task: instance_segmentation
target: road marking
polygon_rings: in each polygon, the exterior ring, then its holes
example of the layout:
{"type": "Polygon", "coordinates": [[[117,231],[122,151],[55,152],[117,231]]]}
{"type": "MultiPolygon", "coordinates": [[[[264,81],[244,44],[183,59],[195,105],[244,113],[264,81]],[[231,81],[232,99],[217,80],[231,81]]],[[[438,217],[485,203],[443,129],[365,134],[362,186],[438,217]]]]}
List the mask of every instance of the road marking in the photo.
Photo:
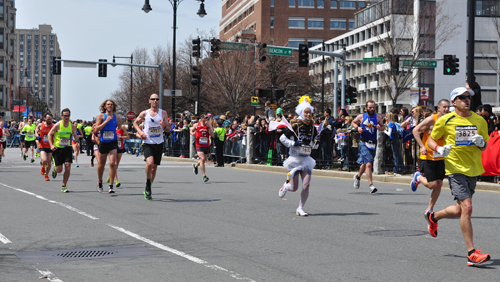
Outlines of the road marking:
{"type": "Polygon", "coordinates": [[[38,278],[41,279],[46,279],[53,282],[64,282],[58,278],[54,276],[55,275],[48,270],[45,270],[45,271],[37,269],[42,275],[43,276],[38,278]]]}
{"type": "Polygon", "coordinates": [[[0,241],[5,244],[13,243],[9,240],[9,239],[2,234],[0,232],[0,241]]]}
{"type": "Polygon", "coordinates": [[[238,274],[216,265],[212,265],[205,261],[196,257],[190,255],[178,250],[169,247],[146,238],[125,229],[114,225],[109,224],[107,225],[117,230],[134,238],[149,244],[153,246],[181,257],[209,268],[213,270],[222,271],[229,275],[229,276],[238,280],[242,280],[246,281],[255,282],[255,281],[247,277],[243,277],[238,274]]]}
{"type": "Polygon", "coordinates": [[[56,204],[66,208],[79,214],[87,217],[94,220],[100,219],[89,214],[79,210],[66,204],[48,199],[40,195],[18,188],[13,187],[3,183],[0,183],[0,185],[7,187],[12,189],[35,197],[42,200],[46,201],[50,203],[56,204]]]}

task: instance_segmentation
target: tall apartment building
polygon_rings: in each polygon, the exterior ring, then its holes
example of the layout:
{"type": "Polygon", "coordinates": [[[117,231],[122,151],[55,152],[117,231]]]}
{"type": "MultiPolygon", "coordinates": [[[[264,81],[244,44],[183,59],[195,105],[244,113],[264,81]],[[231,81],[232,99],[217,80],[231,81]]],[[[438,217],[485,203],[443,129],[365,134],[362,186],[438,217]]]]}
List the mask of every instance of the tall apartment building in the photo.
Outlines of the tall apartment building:
{"type": "Polygon", "coordinates": [[[15,27],[16,11],[13,0],[0,0],[0,114],[5,115],[5,120],[11,117],[10,110],[11,112],[11,86],[10,79],[11,77],[10,70],[15,64],[14,51],[15,33],[14,35],[15,27]]]}
{"type": "MultiPolygon", "coordinates": [[[[18,75],[16,76],[18,85],[29,88],[32,94],[29,97],[27,102],[31,105],[35,104],[29,99],[34,98],[46,104],[52,113],[58,117],[61,109],[61,84],[60,75],[52,75],[52,56],[61,57],[61,52],[57,38],[57,34],[53,33],[51,25],[44,24],[40,24],[38,29],[15,29],[16,39],[16,51],[15,58],[17,63],[18,75]],[[26,70],[27,78],[25,75],[24,70],[26,70]]],[[[43,108],[38,110],[43,113],[43,108]]]]}
{"type": "Polygon", "coordinates": [[[354,13],[373,1],[289,0],[222,0],[222,18],[220,22],[220,39],[224,41],[236,41],[241,38],[265,42],[272,45],[296,47],[302,43],[306,43],[311,47],[331,38],[338,36],[354,28],[354,13]]]}

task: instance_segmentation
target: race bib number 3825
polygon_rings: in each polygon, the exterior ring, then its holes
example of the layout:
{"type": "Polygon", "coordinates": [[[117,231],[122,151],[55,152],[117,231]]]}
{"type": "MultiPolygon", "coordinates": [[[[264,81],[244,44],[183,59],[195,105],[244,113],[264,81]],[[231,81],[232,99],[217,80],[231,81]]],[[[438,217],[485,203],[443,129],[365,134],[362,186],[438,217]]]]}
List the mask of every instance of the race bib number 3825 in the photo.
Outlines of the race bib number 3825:
{"type": "Polygon", "coordinates": [[[474,124],[470,126],[456,126],[455,129],[455,145],[458,146],[466,146],[473,145],[472,138],[473,136],[477,134],[477,128],[474,124]]]}

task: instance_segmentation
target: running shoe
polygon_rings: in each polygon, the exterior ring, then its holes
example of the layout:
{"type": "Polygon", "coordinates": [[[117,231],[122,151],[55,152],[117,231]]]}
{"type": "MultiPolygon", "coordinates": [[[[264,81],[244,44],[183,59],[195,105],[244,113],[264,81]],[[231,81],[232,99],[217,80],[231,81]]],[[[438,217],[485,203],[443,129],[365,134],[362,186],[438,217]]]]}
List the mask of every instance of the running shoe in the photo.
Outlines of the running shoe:
{"type": "Polygon", "coordinates": [[[110,178],[109,175],[106,182],[109,183],[110,183],[110,178]]]}
{"type": "Polygon", "coordinates": [[[77,162],[75,166],[78,167],[79,167],[79,164],[77,162]]]}
{"type": "Polygon", "coordinates": [[[50,179],[48,175],[45,175],[44,179],[46,180],[44,181],[50,181],[50,179]]]}
{"type": "Polygon", "coordinates": [[[64,193],[68,193],[69,192],[66,186],[62,186],[61,192],[64,193]]]}
{"type": "Polygon", "coordinates": [[[203,178],[204,183],[205,182],[208,182],[209,180],[209,178],[205,175],[203,178]]]}
{"type": "Polygon", "coordinates": [[[96,190],[100,193],[104,192],[103,191],[103,189],[102,182],[97,181],[97,183],[96,190]]]}
{"type": "Polygon", "coordinates": [[[116,180],[115,185],[117,188],[121,186],[121,184],[118,180],[117,182],[116,180]]]}
{"type": "Polygon", "coordinates": [[[468,260],[467,265],[470,266],[474,266],[485,262],[489,260],[490,259],[490,255],[488,254],[480,254],[481,250],[477,249],[479,250],[475,250],[475,252],[468,256],[468,260]]]}
{"type": "Polygon", "coordinates": [[[195,174],[196,176],[198,173],[198,168],[195,163],[194,165],[193,163],[193,171],[195,174]]]}
{"type": "Polygon", "coordinates": [[[33,163],[34,163],[35,160],[33,159],[32,158],[30,162],[33,163]]]}
{"type": "Polygon", "coordinates": [[[110,193],[115,193],[114,189],[113,188],[109,188],[108,193],[109,193],[112,194],[110,193]]]}
{"type": "Polygon", "coordinates": [[[39,158],[40,156],[39,152],[38,154],[37,152],[35,158],[39,158]]]}
{"type": "Polygon", "coordinates": [[[40,170],[41,174],[41,175],[45,175],[45,168],[43,165],[41,168],[41,172],[40,170]]]}
{"type": "Polygon", "coordinates": [[[296,215],[299,216],[303,216],[305,217],[309,215],[301,208],[298,208],[296,211],[296,215]]]}
{"type": "Polygon", "coordinates": [[[52,172],[52,177],[55,179],[57,177],[57,173],[54,169],[52,172]]]}
{"type": "Polygon", "coordinates": [[[359,189],[360,187],[360,177],[359,179],[356,173],[354,176],[354,188],[359,189]]]}
{"type": "Polygon", "coordinates": [[[95,160],[91,159],[91,167],[94,167],[94,161],[95,160]]]}
{"type": "Polygon", "coordinates": [[[284,197],[287,191],[285,186],[286,186],[287,183],[285,182],[279,191],[279,197],[282,198],[284,197]]]}
{"type": "Polygon", "coordinates": [[[414,192],[416,191],[419,184],[418,177],[422,175],[421,174],[420,172],[415,172],[417,173],[414,173],[412,177],[413,177],[413,178],[410,185],[411,186],[411,190],[414,192]]]}
{"type": "Polygon", "coordinates": [[[152,198],[152,196],[151,187],[146,186],[146,187],[143,193],[144,193],[145,199],[147,200],[151,200],[152,198]]]}
{"type": "Polygon", "coordinates": [[[428,210],[427,208],[424,212],[424,217],[426,220],[429,225],[429,216],[432,211],[433,213],[433,210],[428,208],[428,210]]]}
{"type": "Polygon", "coordinates": [[[23,155],[23,160],[26,161],[27,159],[27,155],[23,155]]]}
{"type": "Polygon", "coordinates": [[[435,222],[432,218],[434,213],[432,210],[428,215],[428,229],[432,237],[437,237],[438,233],[438,225],[437,221],[435,222]]]}
{"type": "Polygon", "coordinates": [[[373,194],[377,192],[378,191],[376,187],[372,184],[368,187],[370,188],[370,193],[373,194]]]}

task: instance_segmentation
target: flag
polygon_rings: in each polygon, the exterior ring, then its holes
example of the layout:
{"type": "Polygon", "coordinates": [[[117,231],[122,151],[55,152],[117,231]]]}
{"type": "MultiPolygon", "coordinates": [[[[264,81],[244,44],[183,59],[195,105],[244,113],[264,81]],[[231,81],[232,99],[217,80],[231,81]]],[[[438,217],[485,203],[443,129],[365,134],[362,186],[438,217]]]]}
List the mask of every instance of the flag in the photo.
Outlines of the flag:
{"type": "Polygon", "coordinates": [[[297,136],[293,130],[293,129],[290,123],[283,117],[280,122],[274,121],[274,120],[269,123],[269,125],[268,130],[271,131],[278,129],[276,128],[281,128],[286,127],[292,131],[297,136]]]}

